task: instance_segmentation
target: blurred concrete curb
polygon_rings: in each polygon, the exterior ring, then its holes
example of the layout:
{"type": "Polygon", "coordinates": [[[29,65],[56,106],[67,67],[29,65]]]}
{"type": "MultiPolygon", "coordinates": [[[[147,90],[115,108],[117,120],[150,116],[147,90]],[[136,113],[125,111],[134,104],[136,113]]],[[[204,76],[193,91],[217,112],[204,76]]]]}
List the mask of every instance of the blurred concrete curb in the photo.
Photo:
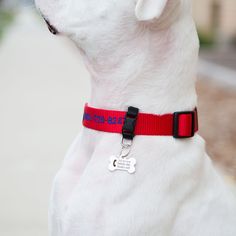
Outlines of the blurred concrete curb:
{"type": "Polygon", "coordinates": [[[231,69],[221,65],[208,61],[204,59],[200,58],[199,60],[198,67],[198,74],[206,79],[211,80],[227,88],[236,88],[236,70],[231,69]]]}

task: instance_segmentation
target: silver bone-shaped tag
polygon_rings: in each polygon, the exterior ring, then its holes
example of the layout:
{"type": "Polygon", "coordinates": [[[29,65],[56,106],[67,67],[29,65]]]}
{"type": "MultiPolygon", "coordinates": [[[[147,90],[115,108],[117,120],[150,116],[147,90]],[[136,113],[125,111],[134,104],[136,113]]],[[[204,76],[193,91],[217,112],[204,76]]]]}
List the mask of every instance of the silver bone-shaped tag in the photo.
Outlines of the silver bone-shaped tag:
{"type": "Polygon", "coordinates": [[[121,157],[113,156],[111,156],[110,159],[110,163],[108,167],[109,170],[112,171],[118,170],[125,171],[126,171],[131,174],[135,173],[136,169],[135,170],[136,160],[133,158],[129,158],[129,159],[121,157]]]}

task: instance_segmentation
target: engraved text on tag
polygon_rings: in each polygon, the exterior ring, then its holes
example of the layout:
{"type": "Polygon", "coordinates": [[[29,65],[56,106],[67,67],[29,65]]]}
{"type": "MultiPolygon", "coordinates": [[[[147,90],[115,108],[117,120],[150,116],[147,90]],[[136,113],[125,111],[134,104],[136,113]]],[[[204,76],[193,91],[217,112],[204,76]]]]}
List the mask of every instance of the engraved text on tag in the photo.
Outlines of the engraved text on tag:
{"type": "Polygon", "coordinates": [[[135,172],[135,170],[136,160],[133,158],[128,158],[130,159],[115,156],[111,156],[110,158],[110,162],[108,168],[111,171],[119,170],[124,171],[126,171],[131,174],[135,172]]]}

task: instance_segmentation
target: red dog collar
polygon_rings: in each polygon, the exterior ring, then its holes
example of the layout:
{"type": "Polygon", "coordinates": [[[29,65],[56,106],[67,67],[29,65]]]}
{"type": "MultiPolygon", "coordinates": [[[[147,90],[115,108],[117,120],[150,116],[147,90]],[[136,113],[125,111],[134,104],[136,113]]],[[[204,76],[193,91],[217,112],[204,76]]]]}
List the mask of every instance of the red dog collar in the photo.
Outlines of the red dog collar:
{"type": "Polygon", "coordinates": [[[172,114],[167,114],[161,115],[141,113],[137,113],[137,117],[135,117],[129,116],[127,112],[123,111],[107,110],[94,108],[90,107],[86,104],[84,109],[83,124],[87,128],[99,131],[115,133],[124,133],[124,128],[125,124],[131,125],[134,132],[134,135],[151,135],[168,136],[172,136],[175,138],[188,138],[193,137],[198,130],[198,122],[197,109],[190,111],[176,112],[172,114]]]}

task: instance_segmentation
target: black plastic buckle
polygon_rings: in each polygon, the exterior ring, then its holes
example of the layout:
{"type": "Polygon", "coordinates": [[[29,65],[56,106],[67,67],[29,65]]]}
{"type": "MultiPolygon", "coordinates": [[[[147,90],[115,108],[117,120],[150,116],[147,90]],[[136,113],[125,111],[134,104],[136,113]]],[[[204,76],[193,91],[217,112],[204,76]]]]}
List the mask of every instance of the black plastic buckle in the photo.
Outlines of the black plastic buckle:
{"type": "Polygon", "coordinates": [[[137,116],[138,118],[139,109],[134,107],[129,107],[127,112],[126,115],[123,127],[122,128],[122,134],[124,139],[133,140],[134,136],[135,136],[134,133],[136,124],[137,116]]]}
{"type": "Polygon", "coordinates": [[[185,112],[175,112],[173,115],[173,137],[179,139],[190,138],[194,136],[195,132],[195,111],[187,111],[185,112]],[[179,119],[180,115],[182,115],[184,114],[188,115],[189,113],[192,117],[192,125],[191,134],[189,136],[185,136],[179,135],[179,119]]]}

